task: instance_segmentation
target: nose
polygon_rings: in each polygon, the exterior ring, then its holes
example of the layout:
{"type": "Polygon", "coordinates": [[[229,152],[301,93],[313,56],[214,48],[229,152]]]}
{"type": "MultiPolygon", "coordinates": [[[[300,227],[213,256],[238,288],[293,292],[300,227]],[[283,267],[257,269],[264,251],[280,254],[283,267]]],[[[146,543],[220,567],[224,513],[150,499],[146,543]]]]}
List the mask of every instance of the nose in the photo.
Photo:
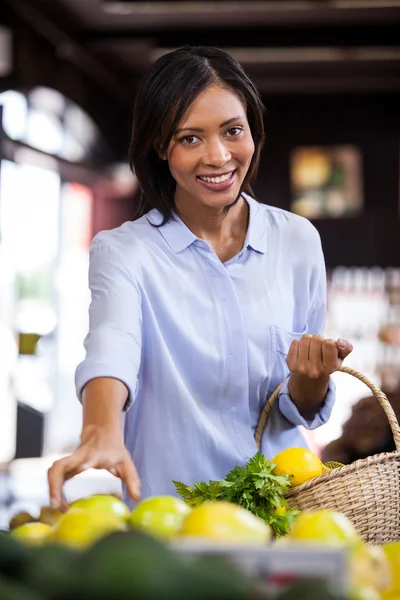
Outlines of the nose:
{"type": "Polygon", "coordinates": [[[203,162],[206,166],[210,166],[221,167],[228,162],[231,158],[231,154],[229,150],[221,139],[217,138],[208,142],[205,148],[205,152],[203,156],[203,162]]]}

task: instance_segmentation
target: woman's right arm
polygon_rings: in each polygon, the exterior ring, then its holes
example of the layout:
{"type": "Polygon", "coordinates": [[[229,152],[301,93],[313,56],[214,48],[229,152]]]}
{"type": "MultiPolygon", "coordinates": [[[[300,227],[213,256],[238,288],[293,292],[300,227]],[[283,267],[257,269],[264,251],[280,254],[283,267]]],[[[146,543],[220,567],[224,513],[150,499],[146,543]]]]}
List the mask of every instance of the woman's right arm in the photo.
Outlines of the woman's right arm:
{"type": "Polygon", "coordinates": [[[122,424],[122,409],[127,410],[134,401],[137,393],[137,380],[141,355],[141,327],[142,321],[140,292],[127,260],[127,253],[121,243],[115,244],[113,231],[96,235],[90,250],[89,281],[91,300],[89,312],[89,332],[85,339],[86,358],[77,367],[75,379],[77,394],[83,404],[83,424],[79,446],[73,454],[56,462],[48,472],[51,504],[63,510],[68,507],[62,492],[63,482],[89,468],[106,469],[123,480],[131,497],[138,501],[140,494],[140,482],[131,458],[123,443],[122,424]]]}
{"type": "Polygon", "coordinates": [[[124,384],[117,379],[106,377],[98,377],[88,382],[84,388],[82,397],[83,409],[83,424],[80,444],[73,454],[55,462],[48,472],[48,476],[51,504],[54,509],[66,510],[68,506],[62,490],[64,482],[76,475],[90,468],[105,469],[123,481],[131,497],[135,500],[140,500],[140,482],[136,469],[130,456],[124,445],[121,419],[122,411],[128,396],[128,390],[124,384]]]}

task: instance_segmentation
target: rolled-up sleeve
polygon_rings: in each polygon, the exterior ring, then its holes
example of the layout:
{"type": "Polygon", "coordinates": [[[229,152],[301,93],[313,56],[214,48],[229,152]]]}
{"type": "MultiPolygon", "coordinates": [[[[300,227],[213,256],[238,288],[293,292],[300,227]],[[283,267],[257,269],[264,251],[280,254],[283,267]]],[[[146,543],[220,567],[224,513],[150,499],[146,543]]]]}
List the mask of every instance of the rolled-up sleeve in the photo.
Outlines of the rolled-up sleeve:
{"type": "MultiPolygon", "coordinates": [[[[318,334],[323,336],[326,313],[326,274],[325,263],[320,238],[314,229],[313,243],[309,249],[313,256],[315,261],[315,266],[310,278],[310,293],[311,301],[307,321],[307,333],[314,335],[318,334]]],[[[330,376],[328,391],[320,411],[316,414],[312,420],[307,420],[303,418],[290,396],[288,388],[288,381],[286,381],[280,392],[278,399],[278,404],[280,411],[291,424],[296,425],[301,425],[310,430],[314,429],[326,423],[330,418],[335,401],[335,384],[330,376]]]]}
{"type": "Polygon", "coordinates": [[[290,396],[288,388],[288,381],[286,381],[279,395],[278,402],[279,409],[283,416],[291,423],[296,426],[301,425],[307,429],[312,430],[317,428],[322,425],[326,424],[330,418],[335,401],[335,385],[331,376],[329,383],[328,391],[323,404],[319,412],[315,414],[314,418],[311,420],[306,420],[300,413],[290,396]]]}
{"type": "Polygon", "coordinates": [[[84,341],[86,357],[77,367],[75,375],[76,396],[81,399],[83,389],[87,382],[97,377],[111,377],[122,381],[127,387],[129,394],[125,409],[129,408],[136,396],[138,374],[140,363],[142,339],[141,330],[141,300],[138,285],[130,271],[124,264],[123,258],[117,250],[102,241],[101,237],[94,240],[90,250],[89,277],[89,286],[91,293],[91,302],[89,310],[89,331],[84,341]]]}

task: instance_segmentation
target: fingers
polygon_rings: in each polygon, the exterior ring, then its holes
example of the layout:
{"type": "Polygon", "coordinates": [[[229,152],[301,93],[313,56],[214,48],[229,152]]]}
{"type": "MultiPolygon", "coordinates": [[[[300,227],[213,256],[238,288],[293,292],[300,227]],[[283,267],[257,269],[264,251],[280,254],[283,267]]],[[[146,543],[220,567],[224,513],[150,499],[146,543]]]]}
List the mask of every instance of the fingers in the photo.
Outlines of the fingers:
{"type": "Polygon", "coordinates": [[[296,339],[291,343],[289,350],[286,360],[286,362],[290,371],[293,372],[296,370],[297,367],[298,349],[300,341],[296,339]]]}
{"type": "Polygon", "coordinates": [[[339,358],[342,362],[353,350],[353,345],[349,342],[348,341],[341,338],[340,337],[337,341],[338,355],[339,358]]]}
{"type": "Polygon", "coordinates": [[[310,349],[310,345],[312,337],[310,334],[306,334],[301,337],[299,344],[298,355],[298,372],[307,375],[308,373],[309,361],[310,349]]]}
{"type": "Polygon", "coordinates": [[[309,357],[310,363],[309,372],[311,378],[315,379],[319,377],[324,373],[323,366],[322,350],[324,339],[320,335],[316,335],[311,337],[310,344],[309,357]]]}
{"type": "Polygon", "coordinates": [[[69,479],[77,475],[90,468],[107,469],[110,473],[119,478],[123,481],[130,496],[136,501],[140,501],[141,489],[141,483],[136,469],[129,454],[125,449],[121,451],[108,453],[106,459],[102,453],[84,450],[80,448],[72,455],[56,461],[48,471],[48,479],[50,498],[50,502],[53,509],[58,509],[64,511],[68,510],[68,504],[63,493],[63,484],[69,479]]]}
{"type": "Polygon", "coordinates": [[[335,340],[331,339],[327,339],[323,341],[322,348],[322,367],[325,374],[330,374],[336,371],[340,367],[341,363],[338,358],[338,349],[335,340]]]}
{"type": "Polygon", "coordinates": [[[325,339],[319,335],[304,334],[299,340],[294,340],[290,346],[286,361],[289,369],[293,373],[298,373],[314,379],[329,375],[336,371],[341,365],[343,360],[350,354],[353,349],[352,344],[342,339],[336,341],[332,339],[325,339]]]}
{"type": "Polygon", "coordinates": [[[118,467],[118,475],[124,483],[129,494],[134,501],[139,501],[141,497],[141,483],[136,468],[129,455],[128,454],[126,458],[118,467]]]}
{"type": "Polygon", "coordinates": [[[51,508],[64,511],[68,509],[68,504],[63,493],[63,486],[64,482],[88,468],[82,461],[81,457],[78,456],[74,455],[66,457],[55,462],[48,471],[48,479],[51,508]]]}

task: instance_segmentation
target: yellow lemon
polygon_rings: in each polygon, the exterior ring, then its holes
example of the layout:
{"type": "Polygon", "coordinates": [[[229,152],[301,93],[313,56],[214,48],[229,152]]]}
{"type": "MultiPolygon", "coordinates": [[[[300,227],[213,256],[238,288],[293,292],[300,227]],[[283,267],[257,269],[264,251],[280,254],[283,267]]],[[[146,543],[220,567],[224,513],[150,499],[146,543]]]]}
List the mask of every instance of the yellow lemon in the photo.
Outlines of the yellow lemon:
{"type": "Polygon", "coordinates": [[[50,540],[65,545],[77,548],[84,548],[88,547],[102,537],[114,531],[126,530],[126,526],[120,518],[100,512],[81,509],[77,508],[73,508],[59,518],[53,529],[52,533],[49,537],[50,540]]]}
{"type": "Polygon", "coordinates": [[[103,494],[98,494],[79,499],[74,502],[70,505],[70,508],[80,508],[92,511],[99,511],[125,520],[130,517],[130,512],[125,503],[115,496],[103,494]]]}
{"type": "Polygon", "coordinates": [[[38,522],[29,522],[31,523],[26,523],[12,530],[10,535],[14,538],[24,543],[31,545],[37,545],[41,544],[48,538],[52,531],[52,527],[46,524],[38,522]]]}
{"type": "Polygon", "coordinates": [[[323,472],[323,464],[319,458],[309,450],[304,448],[289,448],[276,455],[272,462],[276,465],[275,472],[278,475],[290,475],[291,486],[297,486],[315,477],[321,476],[323,472]]]}
{"type": "Polygon", "coordinates": [[[384,591],[382,597],[385,600],[391,600],[395,598],[400,598],[400,542],[393,542],[385,544],[382,548],[390,564],[391,570],[391,581],[387,587],[384,591]]]}
{"type": "Polygon", "coordinates": [[[271,536],[271,531],[268,525],[262,520],[249,511],[233,503],[218,501],[213,502],[206,502],[195,508],[192,511],[184,520],[180,534],[183,536],[193,536],[216,540],[223,542],[253,544],[262,544],[267,542],[271,536]]]}
{"type": "Polygon", "coordinates": [[[378,591],[371,587],[356,587],[351,590],[350,595],[350,600],[381,600],[381,596],[378,591]]]}
{"type": "Polygon", "coordinates": [[[192,510],[184,501],[173,496],[156,496],[148,498],[139,503],[130,516],[129,522],[131,526],[140,528],[157,537],[165,538],[169,538],[175,535],[180,529],[184,519],[192,510]]]}
{"type": "Polygon", "coordinates": [[[360,536],[353,525],[347,517],[343,513],[327,510],[318,510],[316,511],[303,511],[300,515],[295,518],[290,532],[287,536],[292,540],[298,540],[306,542],[316,542],[324,545],[333,546],[351,546],[361,542],[360,536]]]}
{"type": "Polygon", "coordinates": [[[389,561],[385,554],[384,550],[379,546],[368,545],[363,543],[355,546],[352,550],[350,558],[350,578],[354,585],[361,588],[366,587],[371,587],[378,591],[387,588],[391,581],[391,569],[389,561]]]}

